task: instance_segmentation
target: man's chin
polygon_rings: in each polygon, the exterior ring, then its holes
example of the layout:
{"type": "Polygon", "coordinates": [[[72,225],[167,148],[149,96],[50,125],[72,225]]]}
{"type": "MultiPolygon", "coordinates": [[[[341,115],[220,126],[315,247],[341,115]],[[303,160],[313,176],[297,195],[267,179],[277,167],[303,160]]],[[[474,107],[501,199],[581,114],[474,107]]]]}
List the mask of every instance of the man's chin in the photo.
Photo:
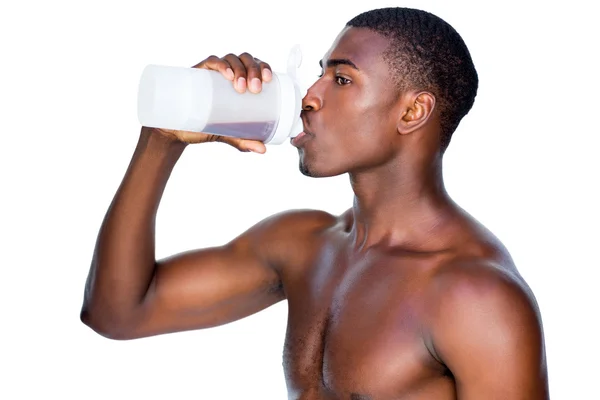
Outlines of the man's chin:
{"type": "Polygon", "coordinates": [[[302,174],[308,177],[317,178],[323,178],[336,176],[341,175],[345,172],[334,173],[331,171],[321,170],[317,168],[313,165],[305,162],[301,158],[299,165],[299,169],[302,174]]]}
{"type": "Polygon", "coordinates": [[[300,160],[299,168],[300,172],[304,175],[308,177],[316,177],[315,173],[312,170],[307,164],[301,161],[300,160]]]}

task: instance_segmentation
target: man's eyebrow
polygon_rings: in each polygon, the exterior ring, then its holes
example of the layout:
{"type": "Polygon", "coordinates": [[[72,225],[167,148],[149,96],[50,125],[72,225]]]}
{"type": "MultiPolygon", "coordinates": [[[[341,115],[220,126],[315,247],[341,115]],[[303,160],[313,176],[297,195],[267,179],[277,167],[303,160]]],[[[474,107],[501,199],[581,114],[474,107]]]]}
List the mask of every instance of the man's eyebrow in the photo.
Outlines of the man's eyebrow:
{"type": "MultiPolygon", "coordinates": [[[[327,62],[327,68],[336,67],[334,66],[341,65],[347,65],[359,71],[359,69],[351,60],[347,59],[329,59],[327,62]]],[[[323,62],[321,59],[318,64],[323,68],[323,62]]]]}

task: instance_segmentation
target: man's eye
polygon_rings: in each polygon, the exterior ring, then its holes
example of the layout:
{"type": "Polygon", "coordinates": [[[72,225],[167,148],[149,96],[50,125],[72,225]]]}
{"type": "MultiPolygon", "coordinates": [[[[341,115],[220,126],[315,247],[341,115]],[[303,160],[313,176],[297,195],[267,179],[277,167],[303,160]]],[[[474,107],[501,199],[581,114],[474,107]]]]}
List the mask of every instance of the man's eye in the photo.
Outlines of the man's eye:
{"type": "Polygon", "coordinates": [[[336,76],[335,80],[337,81],[335,82],[339,84],[337,85],[346,85],[352,82],[350,80],[340,76],[336,76]]]}

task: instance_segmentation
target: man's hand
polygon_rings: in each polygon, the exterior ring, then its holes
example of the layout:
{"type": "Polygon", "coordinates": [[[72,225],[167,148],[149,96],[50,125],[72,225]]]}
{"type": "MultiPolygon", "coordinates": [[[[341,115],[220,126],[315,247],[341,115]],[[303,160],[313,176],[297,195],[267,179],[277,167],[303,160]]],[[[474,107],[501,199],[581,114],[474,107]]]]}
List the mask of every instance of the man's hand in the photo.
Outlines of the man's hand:
{"type": "MultiPolygon", "coordinates": [[[[247,90],[253,93],[259,93],[262,89],[262,83],[271,81],[272,77],[271,67],[267,64],[247,53],[244,53],[239,56],[233,54],[229,54],[222,58],[213,55],[207,58],[196,65],[192,68],[198,68],[219,71],[224,77],[232,82],[236,91],[243,93],[247,90]]],[[[210,142],[221,142],[226,143],[244,152],[253,151],[261,154],[266,152],[266,147],[262,142],[254,140],[250,140],[196,132],[171,130],[166,129],[152,128],[154,130],[168,137],[188,144],[210,142]]]]}

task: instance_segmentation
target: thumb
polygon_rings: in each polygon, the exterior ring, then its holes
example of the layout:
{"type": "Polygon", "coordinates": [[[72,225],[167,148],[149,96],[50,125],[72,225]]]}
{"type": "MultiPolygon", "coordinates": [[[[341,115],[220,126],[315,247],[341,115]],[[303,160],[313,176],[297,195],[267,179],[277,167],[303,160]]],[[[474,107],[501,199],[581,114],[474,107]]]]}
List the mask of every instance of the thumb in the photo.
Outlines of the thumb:
{"type": "Polygon", "coordinates": [[[266,152],[266,146],[261,141],[221,136],[219,141],[226,143],[236,148],[240,151],[246,152],[251,151],[256,153],[263,154],[266,152]]]}

